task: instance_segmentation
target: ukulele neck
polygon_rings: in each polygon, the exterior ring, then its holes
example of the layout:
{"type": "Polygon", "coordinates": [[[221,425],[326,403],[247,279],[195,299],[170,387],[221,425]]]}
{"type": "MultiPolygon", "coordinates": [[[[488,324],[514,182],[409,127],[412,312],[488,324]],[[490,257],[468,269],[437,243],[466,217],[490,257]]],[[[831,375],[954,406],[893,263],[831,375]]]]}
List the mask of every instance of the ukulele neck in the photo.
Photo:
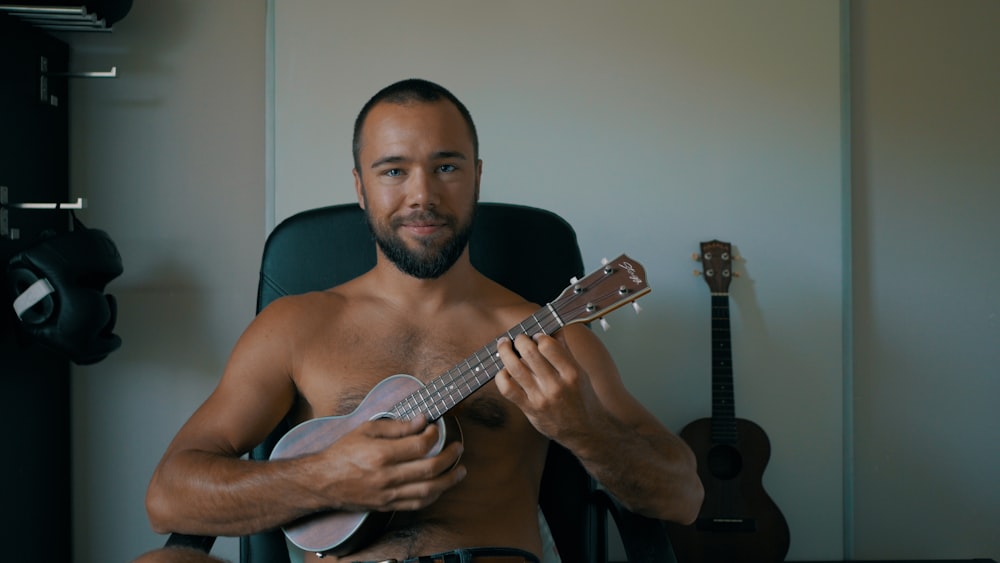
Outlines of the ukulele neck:
{"type": "Polygon", "coordinates": [[[712,311],[711,324],[712,340],[712,439],[714,443],[734,444],[737,439],[731,346],[729,300],[728,293],[713,293],[711,297],[712,311]]]}

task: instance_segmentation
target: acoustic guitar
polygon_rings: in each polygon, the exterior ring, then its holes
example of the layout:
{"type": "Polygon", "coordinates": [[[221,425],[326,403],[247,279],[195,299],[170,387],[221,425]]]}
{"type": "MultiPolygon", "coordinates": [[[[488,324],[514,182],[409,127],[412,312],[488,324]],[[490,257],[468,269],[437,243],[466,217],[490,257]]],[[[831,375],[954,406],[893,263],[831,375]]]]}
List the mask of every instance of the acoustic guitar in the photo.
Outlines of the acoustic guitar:
{"type": "Polygon", "coordinates": [[[701,243],[702,274],[711,291],[712,367],[712,417],[692,421],[679,433],[697,456],[699,476],[705,489],[705,498],[695,523],[688,526],[668,524],[669,535],[679,563],[767,563],[784,561],[790,542],[788,526],[781,512],[762,486],[762,476],[770,456],[770,443],[764,430],[754,422],[736,417],[731,346],[728,288],[733,277],[731,244],[716,240],[701,243]]]}
{"type": "MultiPolygon", "coordinates": [[[[425,385],[417,378],[404,374],[394,375],[379,383],[353,412],[347,415],[317,418],[302,423],[292,429],[275,446],[269,459],[286,459],[320,451],[366,421],[379,418],[408,419],[424,417],[438,426],[440,439],[428,456],[437,455],[448,442],[461,438],[461,431],[454,417],[445,415],[462,401],[494,378],[502,368],[495,340],[425,385]]],[[[622,255],[579,281],[575,280],[556,299],[504,333],[511,339],[520,334],[552,334],[570,324],[591,322],[628,303],[632,302],[651,291],[646,282],[644,268],[626,255],[622,255]]],[[[320,554],[345,555],[359,550],[381,534],[393,516],[391,512],[367,512],[328,511],[312,514],[282,527],[286,537],[299,548],[320,554]]]]}

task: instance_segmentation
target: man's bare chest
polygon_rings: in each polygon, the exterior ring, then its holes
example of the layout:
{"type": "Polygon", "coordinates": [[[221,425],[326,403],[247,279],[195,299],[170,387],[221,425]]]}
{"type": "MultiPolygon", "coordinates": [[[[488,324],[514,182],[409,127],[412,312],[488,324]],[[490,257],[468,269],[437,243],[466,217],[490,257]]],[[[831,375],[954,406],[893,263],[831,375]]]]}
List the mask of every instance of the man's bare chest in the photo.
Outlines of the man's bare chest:
{"type": "MultiPolygon", "coordinates": [[[[503,330],[492,326],[437,326],[433,325],[416,327],[403,324],[392,328],[356,325],[339,330],[332,330],[323,338],[316,338],[299,354],[300,360],[293,374],[302,400],[309,406],[307,416],[343,415],[351,412],[383,380],[396,374],[408,374],[426,384],[459,372],[482,354],[503,330]]],[[[477,398],[499,394],[491,384],[474,391],[477,398]]]]}

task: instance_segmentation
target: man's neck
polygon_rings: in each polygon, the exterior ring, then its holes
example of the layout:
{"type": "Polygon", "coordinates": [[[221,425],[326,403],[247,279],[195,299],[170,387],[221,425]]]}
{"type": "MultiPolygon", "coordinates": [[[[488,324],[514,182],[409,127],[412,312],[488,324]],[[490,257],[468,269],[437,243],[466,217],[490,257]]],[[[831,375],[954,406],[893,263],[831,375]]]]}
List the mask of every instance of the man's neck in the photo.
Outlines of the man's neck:
{"type": "Polygon", "coordinates": [[[399,308],[427,313],[446,308],[454,304],[468,301],[476,293],[481,274],[470,264],[467,250],[443,275],[432,279],[421,279],[405,273],[379,252],[376,266],[372,273],[373,280],[379,289],[381,296],[399,308]]]}

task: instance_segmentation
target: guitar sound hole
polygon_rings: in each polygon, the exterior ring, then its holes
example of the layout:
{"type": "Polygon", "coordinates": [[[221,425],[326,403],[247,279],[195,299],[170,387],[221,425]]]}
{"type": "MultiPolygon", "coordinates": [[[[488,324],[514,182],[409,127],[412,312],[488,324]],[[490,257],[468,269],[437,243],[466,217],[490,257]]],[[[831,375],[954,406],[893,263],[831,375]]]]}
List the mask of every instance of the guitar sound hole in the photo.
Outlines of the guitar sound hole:
{"type": "Polygon", "coordinates": [[[708,468],[712,475],[718,479],[727,480],[735,478],[742,469],[742,456],[736,448],[728,445],[715,445],[708,451],[708,468]]]}

